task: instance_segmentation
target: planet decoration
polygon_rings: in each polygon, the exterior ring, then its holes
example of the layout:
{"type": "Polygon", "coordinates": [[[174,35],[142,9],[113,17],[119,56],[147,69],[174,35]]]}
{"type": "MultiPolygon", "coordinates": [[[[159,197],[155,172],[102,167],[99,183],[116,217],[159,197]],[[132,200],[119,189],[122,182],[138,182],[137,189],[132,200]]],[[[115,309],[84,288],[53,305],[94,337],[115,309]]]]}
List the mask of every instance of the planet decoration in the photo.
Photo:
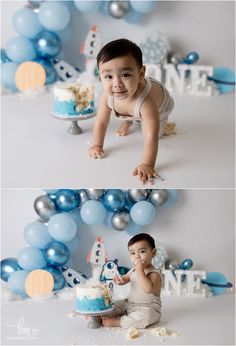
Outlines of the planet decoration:
{"type": "Polygon", "coordinates": [[[224,293],[227,288],[232,288],[232,283],[228,282],[227,278],[221,273],[217,272],[208,272],[207,275],[206,279],[201,281],[204,284],[208,285],[208,286],[214,295],[219,295],[223,293],[224,293]]]}

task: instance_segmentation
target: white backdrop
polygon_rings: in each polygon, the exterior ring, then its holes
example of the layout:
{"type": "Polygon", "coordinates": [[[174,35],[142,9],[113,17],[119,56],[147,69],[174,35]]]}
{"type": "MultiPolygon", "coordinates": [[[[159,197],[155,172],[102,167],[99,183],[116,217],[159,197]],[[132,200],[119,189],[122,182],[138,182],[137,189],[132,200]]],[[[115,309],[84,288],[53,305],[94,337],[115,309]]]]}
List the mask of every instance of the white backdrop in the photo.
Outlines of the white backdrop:
{"type": "MultiPolygon", "coordinates": [[[[179,200],[172,209],[165,208],[159,209],[155,221],[149,226],[144,227],[141,231],[150,233],[167,251],[169,258],[174,259],[180,262],[186,258],[191,258],[194,263],[194,268],[210,271],[218,271],[224,273],[231,282],[234,280],[235,265],[234,254],[235,244],[234,221],[234,190],[179,190],[179,200]]],[[[7,189],[2,191],[2,207],[1,258],[10,257],[16,257],[19,250],[28,245],[23,236],[24,227],[29,223],[35,221],[38,217],[33,207],[34,201],[39,195],[45,195],[44,191],[40,189],[7,189]]],[[[109,259],[119,258],[119,265],[130,265],[127,249],[127,243],[130,237],[125,231],[119,232],[108,228],[102,225],[91,227],[85,225],[78,230],[80,242],[77,252],[73,257],[74,268],[90,275],[91,267],[86,261],[86,257],[92,246],[97,236],[103,236],[109,259]]]]}
{"type": "MultiPolygon", "coordinates": [[[[155,10],[150,14],[145,15],[139,24],[128,24],[122,19],[118,20],[106,15],[106,17],[97,11],[85,14],[83,14],[74,7],[71,23],[72,31],[70,40],[63,45],[64,59],[71,63],[77,64],[79,68],[83,69],[84,58],[80,54],[80,47],[86,36],[89,29],[95,24],[100,28],[103,44],[109,41],[117,38],[124,37],[134,40],[137,44],[150,33],[157,30],[165,34],[170,42],[172,50],[179,53],[183,56],[192,51],[197,51],[200,56],[199,63],[210,65],[214,67],[226,67],[234,69],[235,63],[235,1],[159,1],[155,10]]],[[[21,1],[1,0],[1,6],[3,15],[1,19],[2,37],[2,47],[4,47],[8,39],[17,35],[13,28],[12,22],[12,18],[17,9],[22,8],[28,1],[21,1]]]]}

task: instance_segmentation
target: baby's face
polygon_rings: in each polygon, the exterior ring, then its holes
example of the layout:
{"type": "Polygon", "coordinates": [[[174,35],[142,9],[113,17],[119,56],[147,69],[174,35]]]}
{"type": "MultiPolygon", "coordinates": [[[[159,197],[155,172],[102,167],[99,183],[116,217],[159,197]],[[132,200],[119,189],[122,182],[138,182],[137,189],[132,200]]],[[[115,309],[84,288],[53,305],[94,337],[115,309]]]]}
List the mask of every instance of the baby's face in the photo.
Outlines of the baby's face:
{"type": "Polygon", "coordinates": [[[155,249],[151,249],[149,245],[146,240],[142,240],[142,241],[137,242],[129,247],[129,252],[131,261],[134,266],[137,260],[141,260],[143,263],[145,268],[146,267],[152,264],[152,258],[155,256],[156,252],[156,250],[155,249]]]}
{"type": "Polygon", "coordinates": [[[99,71],[102,84],[105,91],[109,94],[120,100],[123,100],[128,98],[134,96],[138,89],[140,81],[143,81],[144,77],[145,68],[143,67],[140,69],[135,60],[132,56],[125,56],[116,58],[104,63],[99,63],[99,71]]]}

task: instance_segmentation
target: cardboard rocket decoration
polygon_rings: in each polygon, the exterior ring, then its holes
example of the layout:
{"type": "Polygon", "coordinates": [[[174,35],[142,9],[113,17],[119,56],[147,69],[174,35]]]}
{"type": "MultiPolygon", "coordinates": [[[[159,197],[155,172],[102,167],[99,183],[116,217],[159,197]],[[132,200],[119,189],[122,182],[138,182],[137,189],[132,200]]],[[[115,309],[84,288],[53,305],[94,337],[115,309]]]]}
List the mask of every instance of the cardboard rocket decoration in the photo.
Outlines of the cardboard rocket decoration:
{"type": "Polygon", "coordinates": [[[97,237],[95,242],[91,250],[88,254],[87,257],[87,262],[91,263],[92,266],[103,266],[107,260],[107,256],[105,252],[104,242],[102,237],[97,237]]]}
{"type": "Polygon", "coordinates": [[[88,33],[83,44],[82,44],[80,52],[89,58],[96,58],[97,55],[102,45],[101,44],[101,36],[98,27],[94,25],[90,31],[88,33]]]}
{"type": "Polygon", "coordinates": [[[80,72],[78,68],[71,65],[65,61],[63,60],[55,59],[53,60],[54,66],[54,67],[56,70],[60,80],[63,81],[73,82],[77,80],[79,77],[79,72],[80,72]]]}
{"type": "Polygon", "coordinates": [[[61,269],[63,275],[68,284],[69,287],[73,287],[80,284],[84,284],[88,278],[86,275],[79,271],[78,272],[72,269],[65,266],[62,266],[61,269]]]}
{"type": "Polygon", "coordinates": [[[117,259],[113,260],[115,261],[109,260],[103,265],[100,277],[100,280],[103,282],[108,283],[110,289],[113,289],[113,279],[115,275],[119,275],[118,266],[118,261],[117,259]]]}

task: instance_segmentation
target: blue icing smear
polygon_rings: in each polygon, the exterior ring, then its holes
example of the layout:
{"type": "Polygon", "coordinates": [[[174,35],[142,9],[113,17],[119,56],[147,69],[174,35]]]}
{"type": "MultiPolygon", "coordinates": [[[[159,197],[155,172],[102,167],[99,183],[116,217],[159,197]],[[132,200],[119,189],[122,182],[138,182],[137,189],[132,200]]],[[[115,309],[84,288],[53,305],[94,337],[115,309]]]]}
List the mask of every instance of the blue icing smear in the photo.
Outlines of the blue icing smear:
{"type": "Polygon", "coordinates": [[[81,312],[99,311],[106,310],[112,308],[112,303],[108,304],[108,307],[105,303],[104,298],[89,299],[86,297],[81,300],[77,299],[76,301],[75,308],[76,306],[76,311],[81,312]]]}
{"type": "Polygon", "coordinates": [[[54,113],[56,114],[65,115],[69,115],[73,116],[78,115],[85,115],[90,114],[95,112],[94,103],[93,99],[90,103],[88,107],[80,112],[76,111],[76,103],[73,101],[61,101],[55,100],[54,107],[54,113]]]}

